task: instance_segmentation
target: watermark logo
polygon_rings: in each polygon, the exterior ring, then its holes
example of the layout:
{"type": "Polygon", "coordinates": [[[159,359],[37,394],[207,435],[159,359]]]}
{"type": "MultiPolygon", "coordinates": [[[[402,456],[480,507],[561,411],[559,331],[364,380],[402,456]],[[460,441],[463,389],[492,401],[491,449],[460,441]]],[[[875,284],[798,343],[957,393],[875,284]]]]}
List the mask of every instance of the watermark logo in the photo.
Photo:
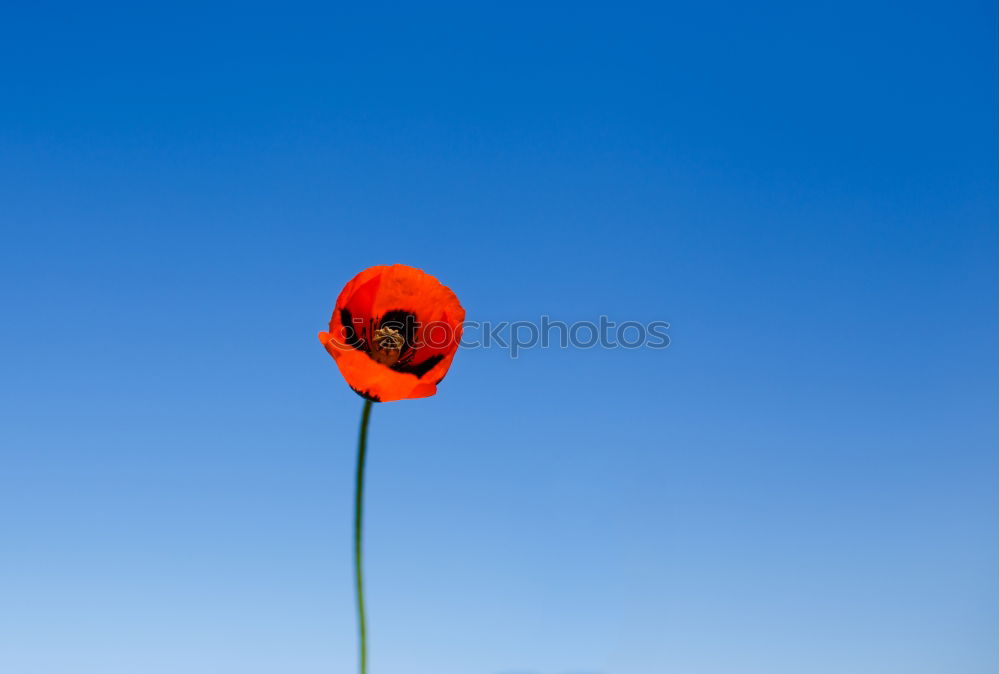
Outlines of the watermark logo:
{"type": "MultiPolygon", "coordinates": [[[[443,321],[420,323],[411,315],[383,319],[373,334],[376,340],[392,338],[402,340],[409,348],[418,349],[425,346],[435,349],[445,349],[453,345],[458,337],[459,349],[506,349],[511,358],[518,358],[523,351],[537,348],[582,349],[665,349],[670,346],[669,323],[665,321],[642,322],[633,320],[617,322],[606,316],[600,316],[597,321],[584,321],[564,322],[543,314],[537,321],[466,321],[461,324],[461,332],[452,324],[443,321]]],[[[350,340],[367,334],[363,321],[355,320],[353,326],[344,326],[350,340]]]]}
{"type": "Polygon", "coordinates": [[[596,348],[611,349],[619,348],[628,349],[664,349],[670,346],[669,323],[662,321],[644,322],[634,321],[615,322],[606,316],[600,316],[597,321],[577,321],[570,323],[542,315],[538,321],[466,321],[459,346],[463,348],[499,348],[507,350],[512,358],[517,358],[522,351],[535,348],[586,349],[596,348]]]}

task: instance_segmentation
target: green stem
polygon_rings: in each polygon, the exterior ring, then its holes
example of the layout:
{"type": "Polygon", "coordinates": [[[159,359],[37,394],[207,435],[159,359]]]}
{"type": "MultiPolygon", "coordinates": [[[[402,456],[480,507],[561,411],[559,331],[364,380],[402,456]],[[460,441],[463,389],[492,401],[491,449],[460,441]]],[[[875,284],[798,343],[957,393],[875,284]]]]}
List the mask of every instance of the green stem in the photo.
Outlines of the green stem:
{"type": "Polygon", "coordinates": [[[354,545],[355,577],[359,626],[359,668],[360,674],[367,674],[366,620],[363,588],[362,567],[362,518],[364,475],[368,425],[373,402],[366,399],[364,403],[361,421],[359,440],[355,492],[354,545]]]}

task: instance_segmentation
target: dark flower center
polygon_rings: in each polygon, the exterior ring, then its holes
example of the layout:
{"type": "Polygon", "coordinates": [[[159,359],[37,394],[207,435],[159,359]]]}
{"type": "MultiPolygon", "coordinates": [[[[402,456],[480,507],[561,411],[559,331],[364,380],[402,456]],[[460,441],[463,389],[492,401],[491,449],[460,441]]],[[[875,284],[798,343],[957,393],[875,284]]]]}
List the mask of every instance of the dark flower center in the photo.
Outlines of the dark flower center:
{"type": "Polygon", "coordinates": [[[415,343],[416,319],[413,313],[403,310],[396,309],[388,311],[378,322],[379,327],[375,328],[375,321],[368,318],[366,327],[364,319],[355,320],[349,309],[341,308],[340,317],[346,343],[353,348],[366,352],[374,360],[398,372],[409,373],[421,378],[445,357],[439,353],[430,356],[421,361],[413,362],[417,353],[414,347],[415,343]]]}

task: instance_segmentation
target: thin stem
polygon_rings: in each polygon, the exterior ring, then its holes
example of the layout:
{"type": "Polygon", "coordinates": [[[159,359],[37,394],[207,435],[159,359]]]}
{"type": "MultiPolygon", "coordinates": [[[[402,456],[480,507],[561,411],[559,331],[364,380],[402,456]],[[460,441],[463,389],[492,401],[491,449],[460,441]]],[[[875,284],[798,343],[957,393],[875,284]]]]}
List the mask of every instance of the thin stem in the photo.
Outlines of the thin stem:
{"type": "Polygon", "coordinates": [[[366,399],[364,403],[360,427],[355,492],[354,545],[355,577],[359,626],[359,668],[360,674],[367,674],[366,621],[362,572],[362,520],[364,473],[368,425],[373,402],[366,399]]]}

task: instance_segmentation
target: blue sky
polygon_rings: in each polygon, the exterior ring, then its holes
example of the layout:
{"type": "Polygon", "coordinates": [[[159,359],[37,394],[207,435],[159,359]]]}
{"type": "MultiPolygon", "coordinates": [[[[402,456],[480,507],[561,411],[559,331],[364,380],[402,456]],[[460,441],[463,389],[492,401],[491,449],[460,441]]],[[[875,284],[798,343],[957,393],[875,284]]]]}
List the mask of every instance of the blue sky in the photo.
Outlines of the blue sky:
{"type": "Polygon", "coordinates": [[[0,220],[3,224],[0,434],[0,597],[0,670],[28,674],[315,674],[355,670],[350,535],[354,442],[361,405],[316,339],[344,282],[367,265],[400,262],[427,269],[455,289],[472,320],[669,320],[669,350],[530,350],[514,361],[502,350],[462,350],[435,398],[375,406],[372,423],[366,526],[372,672],[427,674],[946,674],[996,671],[997,8],[989,2],[769,4],[491,4],[338,6],[33,4],[9,8],[0,24],[0,220]]]}

